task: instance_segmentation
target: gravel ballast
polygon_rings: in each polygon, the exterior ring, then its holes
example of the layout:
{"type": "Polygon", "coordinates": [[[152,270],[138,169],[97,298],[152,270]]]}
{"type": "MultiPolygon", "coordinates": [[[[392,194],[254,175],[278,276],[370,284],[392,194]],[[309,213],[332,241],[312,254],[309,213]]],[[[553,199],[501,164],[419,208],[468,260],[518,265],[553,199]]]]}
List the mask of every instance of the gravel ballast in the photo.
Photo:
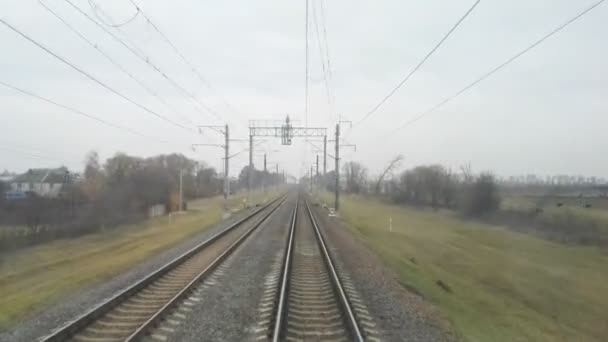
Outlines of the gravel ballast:
{"type": "Polygon", "coordinates": [[[211,236],[219,232],[239,219],[254,211],[256,207],[239,212],[181,243],[167,250],[156,255],[133,267],[128,271],[118,275],[106,281],[89,286],[69,295],[69,297],[58,299],[55,303],[51,303],[48,308],[44,309],[5,332],[0,333],[0,341],[34,341],[82,314],[104,300],[111,297],[117,292],[140,280],[178,256],[204,241],[211,236]]]}
{"type": "Polygon", "coordinates": [[[270,217],[206,280],[192,294],[162,325],[150,334],[166,341],[246,341],[253,340],[260,321],[259,303],[268,283],[265,279],[282,259],[295,198],[293,195],[270,217]]]}
{"type": "Polygon", "coordinates": [[[419,296],[407,290],[399,283],[395,274],[385,267],[380,259],[350,233],[344,223],[337,218],[328,216],[328,211],[320,207],[314,207],[320,228],[323,233],[334,260],[338,265],[343,274],[347,275],[364,303],[375,323],[375,328],[381,340],[386,341],[456,341],[455,335],[449,330],[449,324],[439,314],[437,310],[419,296]]]}

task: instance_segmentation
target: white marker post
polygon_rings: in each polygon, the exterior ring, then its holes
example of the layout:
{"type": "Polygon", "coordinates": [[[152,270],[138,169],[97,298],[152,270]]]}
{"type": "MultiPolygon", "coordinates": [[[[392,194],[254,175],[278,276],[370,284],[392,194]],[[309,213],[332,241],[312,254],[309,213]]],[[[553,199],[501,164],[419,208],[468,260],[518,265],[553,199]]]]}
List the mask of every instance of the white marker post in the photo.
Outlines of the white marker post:
{"type": "Polygon", "coordinates": [[[389,217],[389,232],[392,232],[392,217],[389,217]]]}

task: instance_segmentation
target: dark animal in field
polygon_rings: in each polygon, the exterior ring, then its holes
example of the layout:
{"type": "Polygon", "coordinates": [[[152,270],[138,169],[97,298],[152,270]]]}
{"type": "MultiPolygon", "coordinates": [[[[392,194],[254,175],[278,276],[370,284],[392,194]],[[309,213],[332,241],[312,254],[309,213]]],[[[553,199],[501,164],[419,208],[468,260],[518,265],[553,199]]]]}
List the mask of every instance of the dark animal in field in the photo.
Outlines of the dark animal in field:
{"type": "Polygon", "coordinates": [[[562,207],[563,205],[564,204],[560,202],[555,205],[558,207],[562,207]]]}
{"type": "Polygon", "coordinates": [[[587,203],[584,205],[584,208],[590,208],[593,206],[591,204],[587,203]]]}

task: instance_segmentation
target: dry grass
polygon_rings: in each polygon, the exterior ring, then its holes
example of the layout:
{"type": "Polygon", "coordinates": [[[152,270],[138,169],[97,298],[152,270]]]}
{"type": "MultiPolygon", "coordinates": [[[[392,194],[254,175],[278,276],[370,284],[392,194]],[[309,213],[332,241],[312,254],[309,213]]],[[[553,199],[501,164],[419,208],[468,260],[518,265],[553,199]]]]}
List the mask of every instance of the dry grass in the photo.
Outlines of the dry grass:
{"type": "Polygon", "coordinates": [[[607,321],[608,313],[608,257],[597,248],[568,246],[548,241],[500,227],[462,220],[450,213],[390,205],[359,197],[344,196],[340,214],[356,236],[362,240],[397,274],[404,285],[413,288],[438,307],[464,341],[605,341],[608,331],[607,321]],[[446,291],[436,284],[438,280],[450,286],[452,293],[446,291]],[[393,232],[388,232],[389,218],[393,218],[393,232]]]}
{"type": "MultiPolygon", "coordinates": [[[[190,202],[190,211],[184,214],[172,215],[171,219],[165,216],[153,219],[137,224],[120,226],[109,231],[96,233],[73,239],[61,239],[0,256],[0,325],[0,330],[4,330],[33,312],[37,311],[61,297],[84,286],[107,279],[126,270],[149,257],[174,245],[195,234],[203,231],[221,220],[223,209],[223,198],[218,197],[190,202]]],[[[260,202],[276,193],[262,194],[256,193],[251,196],[255,204],[260,202]]],[[[239,202],[242,195],[236,195],[233,200],[239,202]]]]}

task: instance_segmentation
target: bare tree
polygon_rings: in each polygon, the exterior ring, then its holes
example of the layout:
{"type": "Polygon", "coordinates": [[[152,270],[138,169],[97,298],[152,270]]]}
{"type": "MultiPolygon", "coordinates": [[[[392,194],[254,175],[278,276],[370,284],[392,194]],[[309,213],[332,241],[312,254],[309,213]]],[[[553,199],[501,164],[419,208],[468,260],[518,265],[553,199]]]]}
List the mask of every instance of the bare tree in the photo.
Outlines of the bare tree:
{"type": "Polygon", "coordinates": [[[361,164],[357,162],[348,162],[343,165],[343,169],[346,180],[346,191],[353,193],[361,193],[364,188],[365,188],[367,180],[367,169],[361,164]]]}
{"type": "Polygon", "coordinates": [[[98,198],[102,188],[104,181],[104,175],[99,160],[99,156],[96,151],[92,151],[87,154],[85,159],[84,180],[82,185],[82,189],[84,193],[88,200],[92,201],[98,198]]]}
{"type": "Polygon", "coordinates": [[[379,177],[376,183],[375,189],[375,193],[379,195],[381,183],[383,182],[386,175],[390,174],[396,169],[400,166],[404,158],[404,156],[400,154],[393,158],[385,168],[379,177]]]}

